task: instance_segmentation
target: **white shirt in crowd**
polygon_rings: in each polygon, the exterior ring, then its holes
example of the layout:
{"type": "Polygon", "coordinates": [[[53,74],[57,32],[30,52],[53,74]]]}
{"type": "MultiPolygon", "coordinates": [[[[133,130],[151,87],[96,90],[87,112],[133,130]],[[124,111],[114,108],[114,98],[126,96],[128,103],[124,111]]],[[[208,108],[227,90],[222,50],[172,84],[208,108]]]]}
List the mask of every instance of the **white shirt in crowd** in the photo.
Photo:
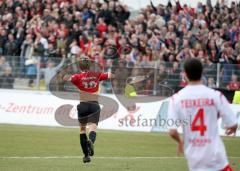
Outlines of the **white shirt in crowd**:
{"type": "Polygon", "coordinates": [[[46,38],[42,37],[40,40],[40,43],[43,45],[44,49],[48,49],[48,42],[46,38]]]}

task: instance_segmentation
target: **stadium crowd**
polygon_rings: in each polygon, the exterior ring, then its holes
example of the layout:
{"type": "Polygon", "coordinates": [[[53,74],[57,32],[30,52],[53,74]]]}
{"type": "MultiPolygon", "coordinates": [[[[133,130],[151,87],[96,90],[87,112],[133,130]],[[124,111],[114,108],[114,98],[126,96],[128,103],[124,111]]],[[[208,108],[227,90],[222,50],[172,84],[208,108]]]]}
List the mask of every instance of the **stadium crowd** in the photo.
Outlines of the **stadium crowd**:
{"type": "MultiPolygon", "coordinates": [[[[131,13],[127,5],[117,0],[104,0],[104,3],[97,0],[21,0],[0,0],[0,56],[0,76],[4,78],[4,73],[16,76],[27,76],[31,79],[36,78],[38,62],[34,59],[41,56],[41,68],[47,68],[56,57],[66,59],[73,62],[82,57],[87,56],[101,64],[110,68],[116,66],[110,59],[119,59],[124,61],[122,67],[151,67],[156,60],[159,68],[159,76],[169,75],[169,82],[175,86],[183,87],[187,84],[181,78],[181,63],[186,59],[195,57],[201,59],[205,66],[205,83],[212,87],[216,87],[216,79],[217,63],[221,63],[221,81],[225,87],[231,90],[235,90],[240,89],[240,84],[238,80],[240,65],[240,5],[233,1],[229,8],[224,0],[219,0],[215,6],[211,6],[211,0],[207,0],[205,5],[199,2],[197,8],[192,8],[177,1],[174,3],[169,2],[167,6],[151,4],[140,11],[138,15],[130,18],[131,13]],[[20,67],[20,71],[16,69],[20,67]]],[[[153,82],[147,81],[146,86],[152,89],[153,82]]],[[[121,73],[119,77],[125,77],[121,73]]],[[[130,73],[124,72],[127,76],[130,73]]]]}

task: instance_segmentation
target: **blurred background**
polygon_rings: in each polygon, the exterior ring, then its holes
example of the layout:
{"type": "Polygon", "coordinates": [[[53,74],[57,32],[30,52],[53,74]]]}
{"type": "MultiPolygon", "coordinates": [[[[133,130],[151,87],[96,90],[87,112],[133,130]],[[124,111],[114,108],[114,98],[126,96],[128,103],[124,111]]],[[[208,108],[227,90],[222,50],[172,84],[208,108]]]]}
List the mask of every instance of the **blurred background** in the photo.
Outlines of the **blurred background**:
{"type": "MultiPolygon", "coordinates": [[[[113,84],[120,87],[126,84],[126,77],[146,74],[142,68],[148,68],[154,70],[149,78],[145,80],[140,88],[147,94],[155,95],[164,86],[171,87],[176,92],[187,84],[182,77],[182,63],[189,58],[199,58],[204,66],[203,82],[210,87],[219,89],[230,96],[236,91],[240,89],[239,79],[240,75],[240,47],[240,14],[240,6],[239,1],[212,0],[190,1],[184,0],[180,1],[134,0],[130,1],[106,0],[102,1],[96,0],[69,0],[63,1],[43,0],[0,0],[0,88],[39,90],[48,90],[50,81],[60,68],[86,57],[97,62],[107,71],[115,72],[118,78],[113,84]]],[[[112,93],[111,85],[108,81],[102,85],[102,93],[112,93]]]]}

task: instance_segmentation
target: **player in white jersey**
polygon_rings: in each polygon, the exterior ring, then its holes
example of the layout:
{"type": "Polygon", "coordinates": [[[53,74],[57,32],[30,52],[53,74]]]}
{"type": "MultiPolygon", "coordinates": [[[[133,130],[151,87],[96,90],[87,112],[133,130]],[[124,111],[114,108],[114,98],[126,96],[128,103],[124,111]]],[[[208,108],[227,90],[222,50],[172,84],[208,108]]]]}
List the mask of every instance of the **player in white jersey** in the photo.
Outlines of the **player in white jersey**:
{"type": "Polygon", "coordinates": [[[185,156],[188,162],[189,170],[194,171],[232,171],[227,158],[224,145],[222,140],[218,133],[218,119],[221,117],[226,128],[226,134],[228,135],[235,134],[238,126],[237,123],[237,117],[232,111],[228,102],[224,95],[217,91],[207,87],[201,83],[201,80],[203,67],[201,63],[198,59],[188,59],[184,65],[184,71],[187,82],[188,80],[188,85],[170,98],[169,113],[168,120],[174,120],[175,124],[173,126],[169,126],[169,133],[172,138],[178,142],[178,155],[184,151],[185,156]],[[178,126],[181,126],[183,130],[183,141],[177,130],[178,126]]]}

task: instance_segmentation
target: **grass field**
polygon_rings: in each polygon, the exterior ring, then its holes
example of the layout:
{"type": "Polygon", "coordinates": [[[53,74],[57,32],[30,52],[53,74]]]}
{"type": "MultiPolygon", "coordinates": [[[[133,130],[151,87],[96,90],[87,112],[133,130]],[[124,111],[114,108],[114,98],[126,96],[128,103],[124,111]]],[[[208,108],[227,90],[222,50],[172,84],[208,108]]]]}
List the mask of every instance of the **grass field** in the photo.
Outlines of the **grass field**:
{"type": "MultiPolygon", "coordinates": [[[[162,171],[183,171],[187,170],[186,162],[183,157],[176,157],[175,153],[176,149],[176,144],[167,135],[158,133],[116,132],[118,131],[100,131],[99,130],[95,147],[95,156],[90,164],[82,164],[81,151],[79,145],[79,140],[78,129],[53,128],[45,127],[22,126],[4,125],[0,125],[0,171],[73,171],[77,170],[82,171],[162,171]]],[[[230,162],[235,171],[240,171],[240,138],[224,138],[230,162]]]]}

